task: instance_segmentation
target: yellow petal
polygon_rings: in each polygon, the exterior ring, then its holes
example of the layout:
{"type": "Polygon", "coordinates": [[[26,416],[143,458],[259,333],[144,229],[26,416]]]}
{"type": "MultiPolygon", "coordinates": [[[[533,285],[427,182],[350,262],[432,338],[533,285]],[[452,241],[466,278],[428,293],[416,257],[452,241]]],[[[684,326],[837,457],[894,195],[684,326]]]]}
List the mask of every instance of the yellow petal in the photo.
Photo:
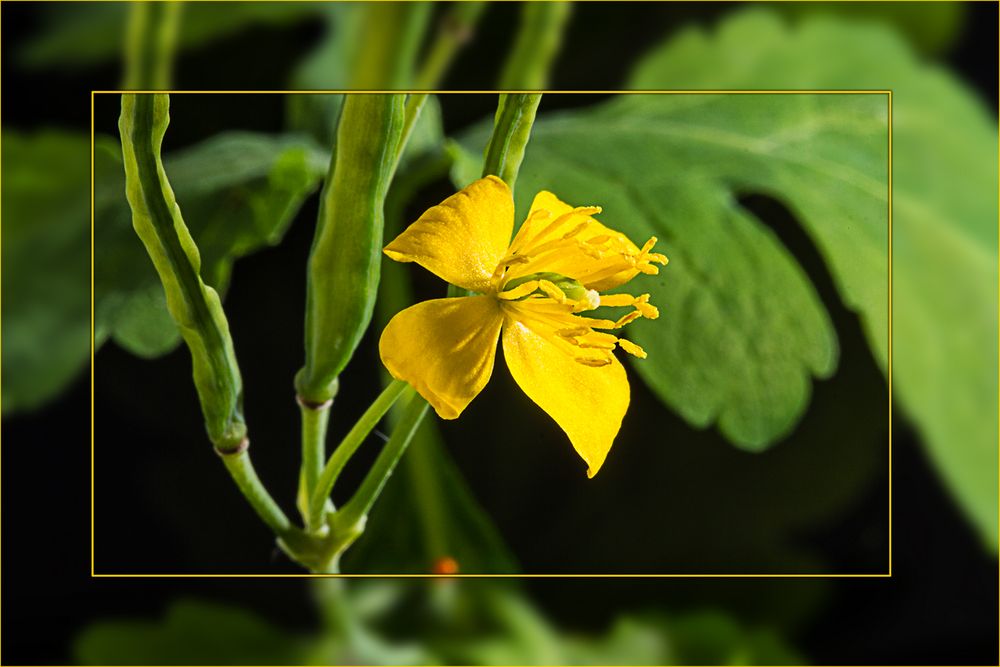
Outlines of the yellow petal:
{"type": "Polygon", "coordinates": [[[494,269],[507,252],[513,227],[514,207],[510,188],[494,175],[476,181],[438,205],[429,209],[387,246],[384,251],[392,259],[402,262],[416,262],[450,283],[477,292],[487,292],[494,269]]]}
{"type": "Polygon", "coordinates": [[[528,216],[511,244],[511,251],[527,257],[528,261],[511,267],[507,277],[514,278],[543,270],[568,276],[580,281],[588,289],[603,291],[623,284],[639,273],[639,269],[630,264],[624,256],[637,256],[642,251],[627,236],[604,225],[592,217],[602,210],[598,207],[583,207],[575,208],[560,200],[552,192],[542,191],[535,196],[528,216]]]}
{"type": "Polygon", "coordinates": [[[526,324],[508,315],[505,319],[502,338],[504,355],[513,377],[524,392],[559,424],[567,434],[576,450],[588,465],[588,476],[593,477],[601,467],[617,433],[629,403],[629,384],[623,367],[611,354],[608,363],[597,357],[583,357],[579,360],[550,338],[555,334],[539,326],[526,324]]]}
{"type": "Polygon", "coordinates": [[[455,419],[486,385],[492,373],[497,343],[503,319],[498,303],[493,297],[475,296],[430,300],[410,307],[395,315],[383,331],[379,345],[382,361],[393,377],[408,382],[432,405],[442,419],[455,419]]]}

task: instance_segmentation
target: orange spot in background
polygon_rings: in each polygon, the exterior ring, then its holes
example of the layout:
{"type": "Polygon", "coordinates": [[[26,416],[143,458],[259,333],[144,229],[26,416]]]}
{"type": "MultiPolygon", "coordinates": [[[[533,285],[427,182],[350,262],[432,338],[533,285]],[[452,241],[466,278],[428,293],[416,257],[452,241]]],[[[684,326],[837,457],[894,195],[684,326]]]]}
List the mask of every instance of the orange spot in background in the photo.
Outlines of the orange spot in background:
{"type": "Polygon", "coordinates": [[[454,558],[445,556],[437,559],[432,566],[432,573],[440,575],[451,575],[459,573],[459,564],[454,558]]]}

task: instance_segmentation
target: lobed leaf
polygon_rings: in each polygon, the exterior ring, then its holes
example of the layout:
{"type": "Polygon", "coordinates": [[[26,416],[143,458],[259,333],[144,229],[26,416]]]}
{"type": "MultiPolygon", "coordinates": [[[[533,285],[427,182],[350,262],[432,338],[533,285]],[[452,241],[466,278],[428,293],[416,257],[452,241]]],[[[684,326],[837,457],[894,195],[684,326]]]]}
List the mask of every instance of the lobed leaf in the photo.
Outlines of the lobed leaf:
{"type": "MultiPolygon", "coordinates": [[[[635,70],[629,85],[638,88],[893,88],[893,197],[893,395],[922,433],[929,452],[950,489],[993,550],[997,544],[997,226],[997,121],[965,87],[941,70],[922,64],[907,46],[885,28],[820,18],[807,20],[793,26],[764,11],[745,11],[724,22],[711,35],[696,29],[686,31],[645,58],[635,70]]],[[[752,179],[758,187],[777,186],[773,191],[790,205],[827,260],[845,303],[860,313],[870,345],[886,371],[888,352],[884,221],[865,212],[886,204],[881,170],[873,155],[850,150],[857,142],[829,145],[836,139],[816,126],[842,124],[849,118],[813,116],[811,124],[800,125],[787,137],[797,146],[802,169],[786,168],[779,178],[770,176],[771,167],[757,162],[762,173],[752,179]],[[823,173],[844,175],[842,188],[821,187],[823,173]]],[[[718,112],[705,106],[700,122],[711,122],[718,112]]],[[[843,129],[860,134],[864,126],[843,129]]]]}

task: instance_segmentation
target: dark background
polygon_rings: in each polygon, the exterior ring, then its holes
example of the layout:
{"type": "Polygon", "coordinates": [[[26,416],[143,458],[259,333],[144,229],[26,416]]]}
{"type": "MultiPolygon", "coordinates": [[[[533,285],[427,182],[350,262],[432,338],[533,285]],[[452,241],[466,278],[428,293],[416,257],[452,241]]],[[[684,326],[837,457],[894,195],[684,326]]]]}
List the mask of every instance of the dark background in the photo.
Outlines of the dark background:
{"type": "MultiPolygon", "coordinates": [[[[450,452],[526,572],[785,571],[875,572],[885,570],[887,474],[885,383],[869,354],[855,316],[842,307],[816,250],[779,203],[749,192],[742,201],[775,229],[811,276],[834,319],[841,345],[840,369],[831,380],[816,383],[809,410],[793,436],[757,457],[737,451],[712,431],[695,431],[661,407],[634,377],[632,408],[605,470],[591,482],[558,431],[514,386],[502,363],[484,394],[461,420],[442,427],[450,452]],[[817,521],[798,527],[769,525],[770,517],[733,517],[736,485],[794,503],[799,493],[827,493],[832,508],[817,521]],[[618,511],[618,532],[589,533],[586,509],[618,511]],[[481,429],[504,436],[480,442],[481,429]],[[650,515],[663,520],[650,530],[650,515]]],[[[723,606],[754,621],[780,623],[810,660],[819,663],[996,663],[998,570],[942,489],[902,415],[893,415],[893,578],[865,580],[530,580],[526,584],[560,623],[583,630],[603,629],[622,608],[723,606]],[[818,612],[800,615],[813,599],[818,612]]],[[[314,623],[303,580],[189,579],[89,579],[89,385],[83,377],[61,399],[36,414],[4,419],[3,523],[5,584],[2,597],[6,664],[66,663],[71,637],[91,620],[109,616],[158,615],[167,601],[183,595],[236,601],[285,626],[314,623]]],[[[112,572],[296,572],[294,567],[273,554],[270,537],[231,488],[204,437],[186,351],[143,362],[109,344],[96,356],[97,570],[112,572]]],[[[307,203],[282,245],[237,262],[226,303],[248,392],[246,402],[256,464],[279,499],[292,498],[298,449],[291,378],[302,362],[303,270],[316,213],[314,200],[307,203]]],[[[555,70],[552,88],[616,88],[635,59],[677,26],[729,12],[728,3],[616,4],[586,3],[575,8],[569,43],[555,70]],[[581,50],[571,43],[602,45],[581,50]]],[[[93,68],[73,75],[19,70],[15,51],[37,24],[37,6],[3,5],[3,126],[24,129],[54,126],[85,128],[89,123],[89,90],[117,87],[119,66],[93,68]]],[[[206,81],[216,88],[282,88],[290,65],[320,37],[315,27],[305,23],[284,28],[256,28],[181,56],[175,79],[180,83],[206,81]],[[270,57],[250,68],[240,58],[264,45],[270,57]]],[[[168,147],[180,147],[223,129],[280,130],[284,103],[277,95],[238,107],[229,97],[174,97],[168,147]]],[[[970,5],[962,37],[943,59],[996,107],[996,5],[970,5]]],[[[496,4],[443,87],[476,88],[496,78],[498,59],[517,23],[515,6],[496,4]]],[[[344,377],[331,437],[336,438],[375,395],[376,352],[370,335],[344,377]]],[[[443,104],[449,133],[491,114],[496,99],[470,95],[443,104]]],[[[113,134],[117,100],[107,97],[98,106],[98,128],[113,134]]],[[[417,196],[416,209],[435,203],[451,192],[440,182],[417,196]]],[[[593,98],[549,95],[542,109],[593,103],[593,98]]],[[[418,282],[433,297],[433,282],[418,282]]]]}

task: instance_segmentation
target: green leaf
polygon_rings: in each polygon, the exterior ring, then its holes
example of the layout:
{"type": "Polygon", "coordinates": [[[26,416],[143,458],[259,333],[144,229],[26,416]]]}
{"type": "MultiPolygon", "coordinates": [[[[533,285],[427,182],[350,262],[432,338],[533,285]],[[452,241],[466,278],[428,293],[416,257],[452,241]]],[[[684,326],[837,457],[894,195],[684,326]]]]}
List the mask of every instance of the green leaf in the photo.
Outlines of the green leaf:
{"type": "MultiPolygon", "coordinates": [[[[89,140],[84,136],[52,129],[25,135],[5,128],[1,155],[5,170],[2,187],[3,242],[2,253],[2,277],[4,284],[2,374],[3,413],[34,408],[48,400],[79,374],[89,355],[89,259],[86,250],[88,244],[89,140]]],[[[98,341],[105,333],[98,330],[98,341]]]]}
{"type": "Polygon", "coordinates": [[[745,627],[724,613],[704,611],[669,617],[658,614],[633,615],[619,617],[605,636],[568,643],[568,664],[665,664],[688,665],[797,665],[804,664],[803,658],[771,631],[745,627]]]}
{"type": "MultiPolygon", "coordinates": [[[[81,134],[52,130],[27,135],[4,129],[3,163],[10,166],[3,180],[2,211],[4,222],[3,267],[4,290],[3,413],[35,408],[54,397],[81,372],[88,359],[89,333],[89,139],[81,134]]],[[[166,157],[165,162],[194,238],[202,251],[202,269],[208,282],[224,292],[235,259],[279,241],[304,198],[318,186],[327,158],[312,142],[302,137],[230,133],[166,157]]],[[[95,138],[95,344],[99,347],[109,336],[131,352],[151,358],[173,349],[181,338],[166,309],[163,289],[132,226],[124,189],[124,173],[118,141],[101,135],[95,138]]]]}
{"type": "MultiPolygon", "coordinates": [[[[273,136],[232,131],[166,157],[165,167],[201,256],[204,281],[223,293],[227,287],[234,261],[261,248],[278,244],[305,198],[315,190],[325,170],[325,154],[309,140],[298,136],[273,136]]],[[[95,268],[96,318],[119,344],[137,355],[155,357],[172,349],[181,339],[166,310],[163,289],[132,227],[124,194],[123,170],[116,141],[102,139],[95,153],[95,268]]]]}
{"type": "MultiPolygon", "coordinates": [[[[43,19],[43,31],[27,42],[17,55],[26,66],[39,68],[57,66],[75,68],[94,66],[121,57],[129,3],[109,3],[105,5],[64,6],[49,8],[43,19]]],[[[182,13],[178,42],[178,50],[198,47],[209,42],[229,36],[254,25],[268,25],[283,26],[316,14],[321,8],[310,2],[255,2],[226,5],[219,3],[185,4],[182,13]]]]}
{"type": "MultiPolygon", "coordinates": [[[[789,432],[805,409],[811,391],[810,376],[825,377],[833,372],[838,354],[835,333],[810,281],[783,246],[765,226],[735,202],[735,195],[763,172],[775,177],[769,191],[782,191],[782,179],[804,170],[799,158],[804,154],[824,161],[846,138],[839,125],[807,147],[783,145],[776,136],[827,116],[842,118],[844,126],[868,125],[865,135],[847,134],[874,163],[884,158],[884,105],[877,99],[757,96],[631,95],[589,110],[539,118],[535,125],[515,198],[522,219],[534,194],[546,188],[574,205],[600,204],[605,209],[600,218],[608,226],[623,231],[640,244],[653,235],[671,261],[656,278],[640,276],[627,286],[633,293],[649,292],[664,315],[658,320],[632,324],[626,332],[649,352],[649,358],[633,365],[660,398],[697,427],[716,423],[729,440],[746,449],[761,450],[789,432]]],[[[811,172],[811,186],[835,198],[844,184],[811,172]]],[[[886,211],[884,205],[861,210],[863,215],[878,217],[886,211]]],[[[478,137],[471,137],[472,145],[482,145],[478,137]]]]}
{"type": "Polygon", "coordinates": [[[172,604],[162,621],[126,620],[101,621],[87,627],[75,640],[74,655],[78,664],[95,665],[133,665],[156,664],[185,665],[281,665],[304,664],[304,659],[313,653],[314,640],[290,634],[276,628],[253,613],[240,608],[202,601],[180,600],[172,604]]]}
{"type": "MultiPolygon", "coordinates": [[[[944,71],[921,64],[914,54],[887,29],[828,19],[810,19],[791,29],[769,12],[745,11],[721,25],[713,35],[690,29],[644,59],[629,84],[638,88],[893,88],[894,190],[893,253],[894,397],[921,431],[932,459],[955,496],[993,550],[997,544],[997,215],[997,122],[976,97],[944,71]]],[[[861,314],[872,349],[885,369],[887,356],[884,227],[882,220],[862,214],[862,205],[886,204],[872,158],[845,149],[839,159],[824,166],[843,172],[868,175],[854,187],[832,192],[811,185],[812,169],[790,175],[779,191],[824,254],[845,302],[861,314]]],[[[803,160],[814,154],[808,137],[799,137],[803,160]]],[[[760,188],[771,184],[767,168],[753,182],[760,188]]],[[[703,108],[701,123],[712,120],[712,108],[703,108]]]]}
{"type": "Polygon", "coordinates": [[[607,631],[593,635],[580,635],[555,627],[518,589],[503,582],[476,582],[465,585],[461,599],[453,600],[450,606],[440,605],[439,609],[449,611],[435,624],[437,632],[428,636],[428,641],[451,662],[457,664],[509,665],[513,664],[636,665],[664,664],[681,665],[802,664],[802,657],[770,630],[749,627],[721,612],[703,611],[674,615],[658,613],[628,614],[618,616],[607,631]]]}
{"type": "Polygon", "coordinates": [[[895,2],[878,2],[849,3],[824,1],[809,1],[805,2],[784,2],[771,5],[776,11],[798,18],[806,18],[818,15],[833,15],[865,23],[877,23],[896,28],[915,48],[926,53],[936,53],[947,52],[961,34],[968,12],[968,6],[961,3],[945,2],[929,2],[919,5],[906,5],[895,2]]]}

